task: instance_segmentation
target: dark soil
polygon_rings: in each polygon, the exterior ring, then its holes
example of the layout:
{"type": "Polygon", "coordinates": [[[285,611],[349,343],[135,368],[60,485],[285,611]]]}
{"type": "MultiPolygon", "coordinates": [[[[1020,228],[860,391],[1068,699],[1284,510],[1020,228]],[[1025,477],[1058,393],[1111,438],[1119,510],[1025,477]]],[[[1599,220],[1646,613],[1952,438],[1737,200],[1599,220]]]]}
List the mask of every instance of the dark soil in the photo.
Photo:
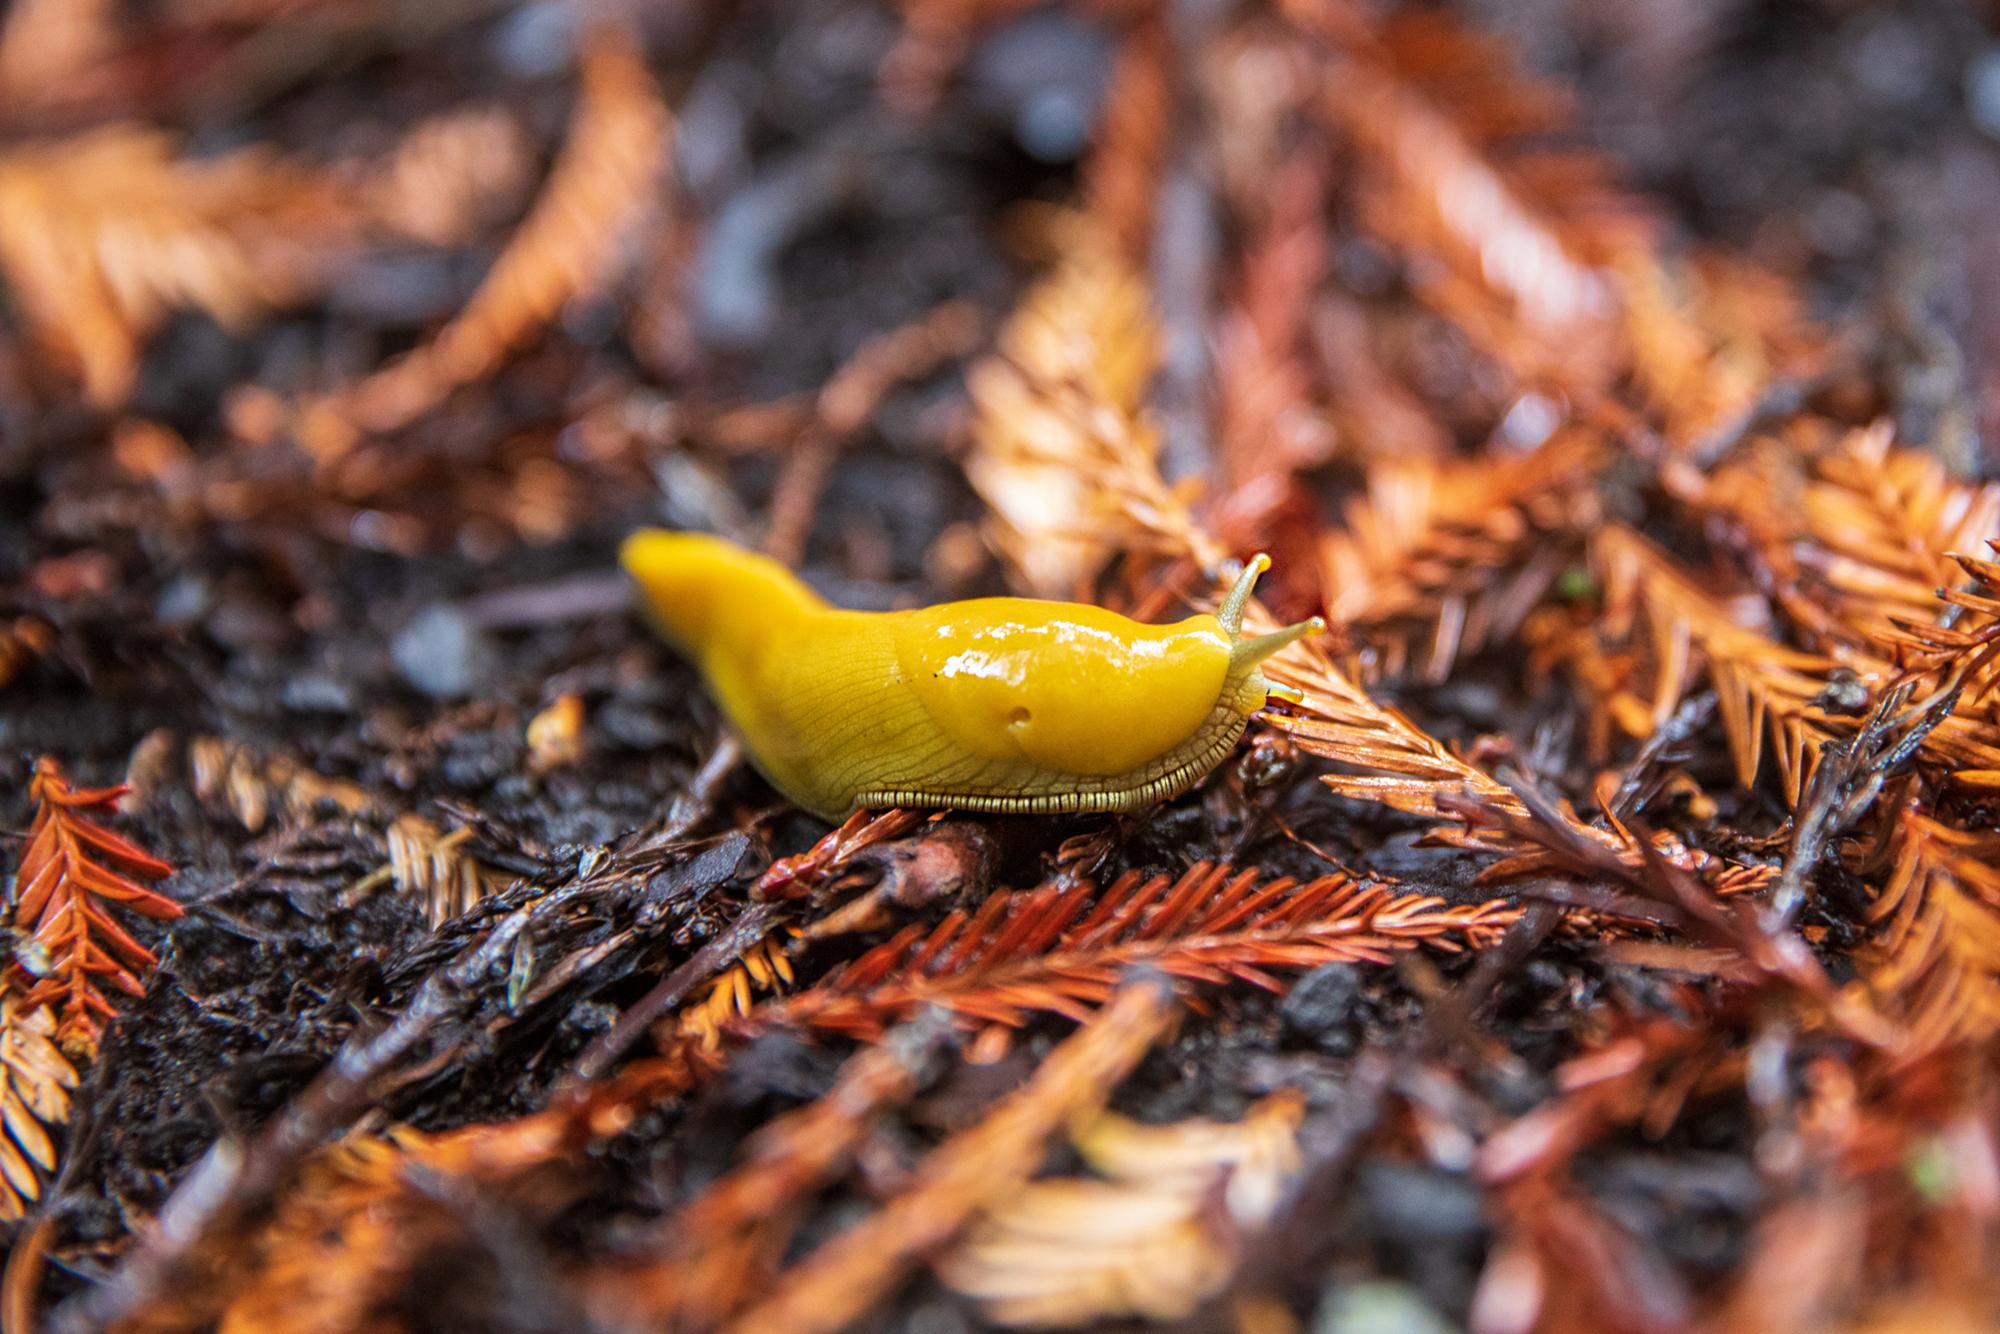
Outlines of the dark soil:
{"type": "MultiPolygon", "coordinates": [[[[883,106],[874,72],[899,29],[886,11],[845,3],[764,5],[650,19],[653,64],[683,118],[679,168],[702,225],[687,274],[666,274],[674,228],[656,231],[633,279],[444,415],[379,447],[407,477],[396,498],[333,506],[279,477],[251,516],[222,520],[179,514],[113,463],[113,422],[59,402],[5,394],[0,425],[0,616],[37,615],[56,628],[56,648],[0,694],[0,756],[56,755],[79,783],[119,782],[143,741],[155,767],[122,830],[179,868],[169,887],[189,915],[137,931],[162,957],[145,999],[130,1003],[80,1096],[58,1192],[66,1225],[44,1299],[58,1302],[103,1272],[216,1138],[252,1132],[295,1098],[344,1041],[399,1014],[431,971],[524,896],[660,820],[719,739],[720,718],[693,674],[623,609],[614,548],[640,523],[756,528],[779,477],[778,452],[662,449],[716,408],[813,390],[863,342],[958,297],[1001,319],[1026,273],[1008,238],[1016,205],[1068,195],[1081,142],[1057,112],[1094,104],[1111,47],[1086,18],[1036,11],[981,41],[935,108],[915,119],[883,106]],[[519,879],[487,906],[433,934],[415,898],[347,891],[385,861],[381,823],[324,810],[251,831],[189,786],[187,744],[212,735],[357,783],[386,807],[452,827],[476,812],[475,851],[519,879]],[[565,461],[573,487],[559,533],[528,539],[482,513],[476,492],[549,455],[565,461]],[[523,732],[530,717],[564,693],[587,709],[581,762],[535,774],[523,732]],[[622,313],[665,282],[683,304],[677,326],[648,345],[622,313]],[[592,452],[576,434],[585,414],[642,442],[592,452]],[[419,539],[375,540],[387,510],[419,539]],[[49,593],[81,561],[92,577],[49,593]]],[[[1805,283],[1834,324],[1855,329],[1899,389],[1891,409],[1958,462],[1994,463],[2000,363],[1991,220],[2000,204],[2000,48],[1982,16],[1960,6],[1701,5],[1674,14],[1548,0],[1478,8],[1582,94],[1581,121],[1694,236],[1730,242],[1805,283]]],[[[534,946],[538,970],[607,940],[616,948],[569,984],[517,1010],[496,975],[436,1068],[385,1093],[378,1118],[443,1130],[533,1111],[586,1044],[727,922],[749,878],[825,833],[743,768],[725,781],[704,834],[749,833],[740,859],[658,903],[648,887],[694,862],[703,845],[671,853],[584,903],[534,946]]],[[[954,367],[894,390],[834,463],[802,569],[849,606],[906,605],[1001,585],[992,565],[952,558],[981,510],[957,467],[964,393],[954,367]]],[[[1235,991],[1149,1058],[1115,1105],[1148,1120],[1231,1115],[1283,1084],[1337,1105],[1362,1054],[1387,1051],[1471,965],[1449,960],[1401,970],[1332,966],[1302,976],[1283,997],[1235,991]]],[[[134,407],[183,431],[210,486],[277,470],[220,431],[223,394],[246,379],[290,390],[324,357],[369,363],[454,309],[484,261],[467,255],[360,261],[341,298],[234,338],[201,317],[181,317],[154,342],[134,407]]],[[[187,112],[200,145],[267,137],[319,156],[389,139],[399,122],[454,99],[503,100],[556,136],[569,90],[528,58],[548,6],[531,6],[381,49],[319,78],[187,112]]],[[[726,1167],[751,1128],[825,1090],[847,1048],[778,1032],[753,1043],[698,1097],[644,1119],[605,1150],[547,1241],[555,1260],[601,1252],[726,1167]]],[[[1327,798],[1303,764],[1258,788],[1227,772],[1163,809],[1119,823],[1110,865],[1175,872],[1206,856],[1310,875],[1317,865],[1266,813],[1362,869],[1469,898],[1462,855],[1417,845],[1418,823],[1327,798]]],[[[1465,1179],[1383,1152],[1355,1163],[1336,1216],[1290,1283],[1304,1312],[1321,1289],[1383,1279],[1453,1322],[1464,1320],[1490,1233],[1465,1179]]],[[[1631,1137],[1587,1161],[1587,1185],[1610,1216],[1668,1256],[1683,1295],[1738,1262],[1760,1198],[1749,1109],[1728,1100],[1655,1143],[1631,1137]]],[[[1655,977],[1600,965],[1558,938],[1498,982],[1483,1010],[1491,1058],[1470,1065],[1459,1094],[1503,1115],[1533,1106],[1576,1041],[1574,1017],[1610,999],[1637,1013],[1675,1004],[1655,977]]],[[[1525,754],[1551,704],[1513,660],[1469,663],[1451,691],[1390,682],[1386,694],[1445,737],[1505,731],[1525,754]]],[[[885,1152],[904,1161],[1024,1073],[1067,1026],[1045,1023],[997,1068],[959,1073],[927,1092],[885,1152]]],[[[489,1255],[435,1276],[415,1328],[531,1328],[496,1316],[489,1255]]],[[[1002,853],[996,883],[1034,883],[1063,841],[1105,820],[985,821],[1002,853]]],[[[935,1286],[919,1285],[878,1326],[926,1332],[981,1327],[974,1309],[935,1286]]],[[[27,827],[26,781],[0,784],[0,828],[27,827]]],[[[829,948],[800,957],[807,981],[845,953],[829,948]]],[[[1748,805],[1741,824],[1774,829],[1772,807],[1748,805]]]]}

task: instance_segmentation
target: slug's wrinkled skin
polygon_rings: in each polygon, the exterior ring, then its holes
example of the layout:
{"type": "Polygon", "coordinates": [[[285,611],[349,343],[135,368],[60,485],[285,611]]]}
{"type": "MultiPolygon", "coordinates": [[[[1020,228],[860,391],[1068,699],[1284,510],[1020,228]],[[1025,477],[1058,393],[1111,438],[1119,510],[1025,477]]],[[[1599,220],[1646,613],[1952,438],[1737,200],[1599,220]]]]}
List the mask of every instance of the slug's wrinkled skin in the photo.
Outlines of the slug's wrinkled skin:
{"type": "Polygon", "coordinates": [[[977,599],[908,612],[864,613],[831,608],[778,562],[706,535],[644,530],[625,541],[620,561],[637,585],[643,607],[666,638],[697,665],[764,776],[798,804],[830,820],[864,807],[942,807],[1015,813],[1127,810],[1178,794],[1222,761],[1268,696],[1296,697],[1267,683],[1256,666],[1284,645],[1324,627],[1317,619],[1249,640],[1240,636],[1241,613],[1266,558],[1253,560],[1219,612],[1165,625],[1146,625],[1094,606],[1013,598],[977,599]]]}

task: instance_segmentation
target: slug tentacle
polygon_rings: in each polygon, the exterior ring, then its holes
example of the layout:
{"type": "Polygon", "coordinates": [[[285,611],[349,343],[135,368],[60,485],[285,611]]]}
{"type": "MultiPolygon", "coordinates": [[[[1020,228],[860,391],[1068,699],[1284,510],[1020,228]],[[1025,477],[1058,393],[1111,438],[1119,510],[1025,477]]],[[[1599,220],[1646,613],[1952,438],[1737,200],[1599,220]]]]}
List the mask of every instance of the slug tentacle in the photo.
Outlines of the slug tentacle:
{"type": "Polygon", "coordinates": [[[1268,555],[1260,552],[1253,556],[1245,565],[1216,614],[1223,629],[1233,640],[1240,636],[1243,615],[1257,583],[1262,574],[1270,569],[1271,561],[1268,555]]]}
{"type": "Polygon", "coordinates": [[[1268,557],[1253,557],[1215,615],[1197,615],[1169,625],[1147,625],[1089,605],[997,597],[896,613],[858,613],[828,606],[778,563],[708,536],[646,531],[629,538],[620,556],[653,623],[697,665],[765,777],[802,806],[831,819],[868,805],[941,806],[1008,812],[1117,811],[1159,801],[1185,790],[1226,757],[1254,713],[1271,697],[1296,699],[1296,692],[1272,687],[1256,668],[1274,651],[1323,627],[1318,618],[1247,640],[1240,631],[1245,608],[1268,557]]]}
{"type": "Polygon", "coordinates": [[[1322,633],[1327,626],[1323,618],[1315,616],[1306,620],[1256,637],[1234,640],[1231,654],[1232,668],[1254,667],[1289,645],[1311,635],[1322,633]]]}

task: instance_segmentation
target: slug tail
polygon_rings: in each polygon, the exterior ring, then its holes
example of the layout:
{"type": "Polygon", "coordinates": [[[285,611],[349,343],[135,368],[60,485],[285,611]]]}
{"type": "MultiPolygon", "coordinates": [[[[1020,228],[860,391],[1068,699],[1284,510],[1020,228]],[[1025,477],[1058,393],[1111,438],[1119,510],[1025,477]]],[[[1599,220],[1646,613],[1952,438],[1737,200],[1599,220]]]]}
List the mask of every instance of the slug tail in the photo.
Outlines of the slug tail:
{"type": "Polygon", "coordinates": [[[695,657],[742,642],[766,641],[776,628],[789,628],[795,618],[825,605],[778,562],[710,535],[644,528],[628,537],[621,546],[620,564],[637,587],[643,612],[664,637],[685,653],[695,657]]]}

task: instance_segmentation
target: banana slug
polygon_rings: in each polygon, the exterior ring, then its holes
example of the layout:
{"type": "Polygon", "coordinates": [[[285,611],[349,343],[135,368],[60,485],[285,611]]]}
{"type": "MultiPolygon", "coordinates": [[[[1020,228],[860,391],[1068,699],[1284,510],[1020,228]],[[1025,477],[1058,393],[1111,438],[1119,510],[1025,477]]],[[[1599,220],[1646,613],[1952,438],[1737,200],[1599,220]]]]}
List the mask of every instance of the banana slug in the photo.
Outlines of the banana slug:
{"type": "Polygon", "coordinates": [[[626,539],[619,557],[656,629],[697,666],[765,778],[799,805],[833,821],[863,807],[942,807],[1010,813],[1122,812],[1179,794],[1221,762],[1269,696],[1298,701],[1297,692],[1267,683],[1257,666],[1281,647],[1325,627],[1319,617],[1250,639],[1240,633],[1244,609],[1268,557],[1253,558],[1218,610],[1165,625],[1142,624],[1097,606],[1006,597],[970,600],[909,611],[870,614],[831,607],[779,563],[712,536],[648,529],[626,539]]]}

